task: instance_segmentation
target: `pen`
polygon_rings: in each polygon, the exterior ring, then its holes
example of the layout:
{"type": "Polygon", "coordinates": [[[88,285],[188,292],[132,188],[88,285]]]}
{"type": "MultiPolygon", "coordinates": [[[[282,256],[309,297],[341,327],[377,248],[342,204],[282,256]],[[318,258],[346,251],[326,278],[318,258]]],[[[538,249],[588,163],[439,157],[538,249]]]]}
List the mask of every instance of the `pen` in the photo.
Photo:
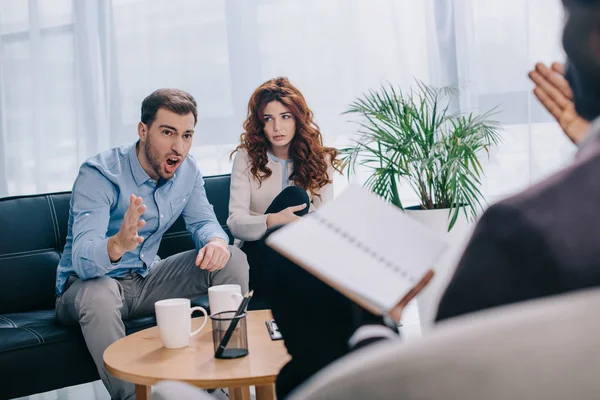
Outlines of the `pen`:
{"type": "Polygon", "coordinates": [[[246,294],[234,316],[233,320],[230,324],[221,341],[218,348],[215,352],[215,357],[219,359],[222,355],[235,329],[240,318],[237,317],[241,316],[245,312],[251,298],[253,294],[253,290],[246,294]]]}

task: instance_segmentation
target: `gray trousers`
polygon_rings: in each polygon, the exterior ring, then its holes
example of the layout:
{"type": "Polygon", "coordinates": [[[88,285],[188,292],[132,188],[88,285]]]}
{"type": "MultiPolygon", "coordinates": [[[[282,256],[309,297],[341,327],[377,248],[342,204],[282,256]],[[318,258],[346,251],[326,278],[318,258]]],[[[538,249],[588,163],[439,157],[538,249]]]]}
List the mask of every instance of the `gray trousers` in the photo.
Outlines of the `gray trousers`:
{"type": "Polygon", "coordinates": [[[101,378],[113,399],[134,399],[134,385],[115,378],[104,369],[103,354],[108,346],[126,335],[123,320],[132,319],[154,314],[154,303],[161,299],[179,297],[194,299],[207,293],[209,286],[224,284],[240,284],[243,294],[248,288],[248,265],[245,254],[237,247],[230,246],[232,256],[224,268],[212,273],[202,270],[195,265],[197,250],[186,251],[157,262],[145,278],[137,274],[129,274],[122,278],[100,277],[87,280],[83,280],[73,277],[69,279],[67,289],[56,301],[56,310],[59,321],[67,325],[80,325],[87,346],[96,365],[101,378]]]}

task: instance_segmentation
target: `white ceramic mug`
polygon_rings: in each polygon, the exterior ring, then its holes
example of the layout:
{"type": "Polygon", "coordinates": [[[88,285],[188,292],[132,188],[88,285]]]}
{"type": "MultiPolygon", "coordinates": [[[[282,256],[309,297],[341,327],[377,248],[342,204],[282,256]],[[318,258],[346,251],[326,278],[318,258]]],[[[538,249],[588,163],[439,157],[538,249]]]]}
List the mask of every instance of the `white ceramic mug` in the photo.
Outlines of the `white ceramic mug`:
{"type": "Polygon", "coordinates": [[[241,286],[236,284],[227,284],[225,285],[221,285],[213,286],[208,289],[210,312],[211,310],[211,316],[224,311],[236,311],[244,298],[241,293],[241,286]]]}
{"type": "Polygon", "coordinates": [[[191,337],[199,333],[204,327],[208,320],[207,313],[205,309],[201,307],[191,307],[190,299],[178,298],[157,301],[155,304],[155,310],[157,322],[161,338],[166,348],[180,348],[188,346],[191,337]],[[201,327],[193,332],[191,332],[191,313],[196,310],[201,311],[204,315],[204,321],[201,327]]]}

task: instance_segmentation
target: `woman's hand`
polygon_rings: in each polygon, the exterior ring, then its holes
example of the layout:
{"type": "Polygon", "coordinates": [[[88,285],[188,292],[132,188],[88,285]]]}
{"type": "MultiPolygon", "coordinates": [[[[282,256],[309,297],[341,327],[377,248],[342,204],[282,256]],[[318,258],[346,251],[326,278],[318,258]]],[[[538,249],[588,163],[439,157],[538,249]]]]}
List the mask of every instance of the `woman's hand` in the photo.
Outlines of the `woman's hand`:
{"type": "Polygon", "coordinates": [[[267,228],[270,228],[274,226],[287,224],[301,218],[294,213],[302,210],[306,208],[306,204],[299,204],[301,205],[287,207],[287,208],[277,213],[267,214],[267,228]]]}

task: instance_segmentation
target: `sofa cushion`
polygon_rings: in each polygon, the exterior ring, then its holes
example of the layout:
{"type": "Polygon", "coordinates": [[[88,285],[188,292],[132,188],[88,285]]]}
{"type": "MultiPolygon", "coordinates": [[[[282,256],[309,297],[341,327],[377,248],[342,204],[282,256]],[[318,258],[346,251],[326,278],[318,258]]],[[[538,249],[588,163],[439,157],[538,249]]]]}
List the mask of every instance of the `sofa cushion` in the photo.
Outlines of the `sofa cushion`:
{"type": "Polygon", "coordinates": [[[0,199],[0,260],[0,282],[5,283],[0,285],[0,313],[30,311],[54,308],[55,275],[60,255],[60,251],[63,247],[67,221],[64,217],[65,204],[67,215],[70,192],[52,194],[14,197],[0,199]],[[56,211],[59,206],[60,212],[56,211]]]}
{"type": "Polygon", "coordinates": [[[6,314],[0,316],[0,353],[8,351],[49,344],[60,341],[71,340],[81,335],[79,327],[67,327],[60,324],[56,318],[54,310],[41,311],[20,313],[6,314]]]}
{"type": "MultiPolygon", "coordinates": [[[[54,195],[35,195],[4,198],[0,200],[0,225],[4,228],[11,228],[1,233],[3,240],[0,240],[0,254],[4,256],[18,254],[25,254],[32,251],[53,250],[59,248],[59,232],[54,205],[51,199],[54,195]]],[[[69,192],[56,195],[70,197],[69,192]]]]}
{"type": "MultiPolygon", "coordinates": [[[[45,310],[32,312],[5,314],[0,316],[0,353],[7,351],[22,349],[28,347],[47,345],[57,342],[77,339],[81,337],[81,332],[79,326],[66,326],[60,323],[57,318],[54,310],[45,310]]],[[[131,320],[125,322],[127,335],[128,334],[156,325],[154,315],[142,318],[131,320]]],[[[87,351],[85,348],[81,350],[87,351]]]]}
{"type": "Polygon", "coordinates": [[[97,370],[92,360],[78,326],[66,327],[57,321],[54,310],[6,314],[0,316],[0,373],[2,384],[0,384],[0,399],[18,397],[99,379],[97,370]]]}
{"type": "MultiPolygon", "coordinates": [[[[55,299],[55,283],[56,269],[61,255],[56,249],[45,249],[43,250],[33,250],[12,254],[0,254],[0,281],[4,282],[0,286],[0,315],[11,312],[22,312],[54,308],[55,299]]],[[[0,233],[0,237],[6,235],[0,233]]]]}

